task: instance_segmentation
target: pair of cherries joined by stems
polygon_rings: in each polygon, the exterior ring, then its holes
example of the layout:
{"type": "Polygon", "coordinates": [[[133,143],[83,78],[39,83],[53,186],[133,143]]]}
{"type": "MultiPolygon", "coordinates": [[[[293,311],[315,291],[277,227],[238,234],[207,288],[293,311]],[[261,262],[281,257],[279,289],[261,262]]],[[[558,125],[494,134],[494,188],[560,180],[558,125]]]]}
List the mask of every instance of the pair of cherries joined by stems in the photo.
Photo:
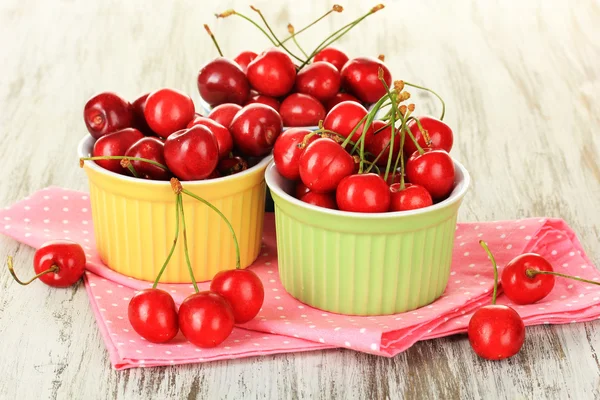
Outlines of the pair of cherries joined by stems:
{"type": "Polygon", "coordinates": [[[379,84],[386,92],[368,112],[360,103],[352,101],[341,102],[332,108],[314,132],[301,128],[290,129],[280,135],[273,149],[274,162],[279,172],[283,177],[297,182],[295,192],[296,198],[314,205],[346,211],[371,213],[376,212],[403,211],[426,207],[446,198],[454,187],[454,164],[448,153],[452,149],[453,139],[452,130],[442,121],[445,110],[444,102],[441,118],[425,117],[417,118],[410,116],[415,108],[414,104],[401,105],[411,94],[403,90],[406,85],[433,92],[429,89],[396,80],[392,89],[387,84],[385,71],[381,68],[378,74],[379,84]],[[379,115],[385,107],[391,107],[384,116],[379,115]]]}
{"type": "Polygon", "coordinates": [[[555,277],[562,277],[600,286],[600,283],[556,272],[548,261],[537,253],[526,253],[516,257],[506,264],[499,278],[497,265],[492,253],[484,241],[479,241],[481,245],[487,253],[492,263],[494,270],[494,286],[491,305],[484,306],[475,311],[469,323],[467,332],[471,346],[477,355],[487,360],[500,360],[511,357],[519,352],[525,340],[525,327],[523,321],[517,312],[509,306],[496,304],[498,284],[500,284],[505,294],[513,303],[523,305],[532,304],[546,297],[552,290],[555,284],[555,277]]]}

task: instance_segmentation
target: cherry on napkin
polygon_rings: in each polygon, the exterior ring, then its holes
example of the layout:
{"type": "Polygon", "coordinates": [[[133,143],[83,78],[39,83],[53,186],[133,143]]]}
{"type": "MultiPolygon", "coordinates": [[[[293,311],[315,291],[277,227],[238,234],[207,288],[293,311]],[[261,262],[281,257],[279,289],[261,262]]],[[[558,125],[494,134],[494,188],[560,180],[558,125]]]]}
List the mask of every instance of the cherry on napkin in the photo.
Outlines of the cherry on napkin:
{"type": "MultiPolygon", "coordinates": [[[[235,329],[231,337],[216,349],[197,349],[179,336],[171,344],[155,345],[146,342],[132,330],[126,318],[128,301],[136,290],[149,287],[151,283],[125,277],[107,268],[100,260],[95,251],[89,201],[86,193],[49,187],[0,212],[0,232],[36,248],[49,239],[68,238],[82,244],[87,254],[88,262],[85,282],[98,323],[109,352],[112,364],[116,368],[198,362],[238,357],[342,347],[384,356],[394,356],[418,341],[464,332],[473,311],[481,305],[489,303],[493,284],[493,271],[485,253],[478,243],[481,238],[487,241],[500,266],[523,252],[536,252],[547,258],[557,271],[599,281],[600,275],[586,256],[574,233],[564,221],[556,219],[530,219],[511,221],[459,224],[457,228],[450,281],[444,295],[434,303],[410,312],[388,316],[364,317],[339,315],[312,308],[296,300],[285,292],[278,278],[273,214],[266,214],[262,253],[251,268],[258,274],[265,286],[265,304],[256,319],[235,329]]],[[[597,319],[600,315],[600,290],[595,286],[558,278],[553,292],[539,303],[526,306],[514,306],[527,325],[547,323],[565,323],[597,319]]],[[[170,292],[178,304],[193,291],[191,284],[160,284],[161,288],[170,292]]],[[[498,302],[511,305],[505,296],[500,296],[498,302]]],[[[208,283],[201,283],[201,289],[208,289],[208,283]]]]}

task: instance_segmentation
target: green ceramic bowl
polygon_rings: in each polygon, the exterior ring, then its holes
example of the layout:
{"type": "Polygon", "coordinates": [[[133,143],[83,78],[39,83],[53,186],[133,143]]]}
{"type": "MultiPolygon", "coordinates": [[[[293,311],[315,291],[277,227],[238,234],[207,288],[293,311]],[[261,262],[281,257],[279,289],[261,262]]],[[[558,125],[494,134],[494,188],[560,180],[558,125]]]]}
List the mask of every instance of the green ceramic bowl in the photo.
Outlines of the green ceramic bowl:
{"type": "Polygon", "coordinates": [[[293,197],[294,183],[282,177],[278,172],[273,162],[266,168],[265,178],[275,203],[275,210],[279,273],[284,288],[295,298],[311,306],[331,312],[353,315],[384,315],[404,312],[424,306],[434,301],[442,295],[448,283],[452,258],[452,253],[458,210],[470,183],[469,173],[461,164],[455,161],[456,177],[455,188],[448,199],[424,209],[403,212],[364,214],[325,209],[305,203],[293,197]]]}

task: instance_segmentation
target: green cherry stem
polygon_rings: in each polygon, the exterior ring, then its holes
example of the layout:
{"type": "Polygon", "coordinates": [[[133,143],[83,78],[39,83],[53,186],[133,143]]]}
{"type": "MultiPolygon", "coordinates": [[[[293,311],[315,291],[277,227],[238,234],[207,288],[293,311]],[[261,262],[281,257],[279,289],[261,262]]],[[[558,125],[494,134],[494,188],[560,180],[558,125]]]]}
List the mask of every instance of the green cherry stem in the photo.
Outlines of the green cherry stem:
{"type": "Polygon", "coordinates": [[[414,87],[431,93],[435,95],[440,101],[442,104],[442,112],[439,120],[443,120],[445,113],[446,106],[444,101],[441,96],[434,91],[428,88],[424,87],[414,84],[409,83],[405,81],[404,84],[408,86],[414,87]]]}
{"type": "Polygon", "coordinates": [[[392,104],[391,107],[391,112],[390,116],[391,120],[390,126],[391,130],[390,139],[388,143],[390,149],[388,153],[388,158],[385,172],[384,177],[384,181],[387,182],[393,156],[393,151],[395,140],[395,130],[396,132],[395,124],[395,120],[397,109],[394,93],[391,92],[389,87],[385,81],[383,74],[383,69],[379,67],[378,74],[378,78],[382,84],[385,88],[389,98],[392,104]]]}
{"type": "Polygon", "coordinates": [[[295,31],[293,26],[290,22],[290,24],[288,24],[288,32],[292,34],[291,38],[296,46],[302,53],[305,56],[303,57],[308,57],[308,55],[301,46],[297,40],[295,35],[294,33],[295,31]]]}
{"type": "Polygon", "coordinates": [[[303,32],[311,27],[317,23],[321,20],[329,15],[333,12],[341,12],[343,11],[343,7],[339,5],[335,4],[334,4],[331,10],[328,11],[320,17],[315,20],[298,31],[293,33],[292,34],[292,35],[282,40],[281,43],[284,43],[291,39],[295,40],[295,36],[303,32]]]}
{"type": "Polygon", "coordinates": [[[183,188],[181,192],[201,202],[206,205],[218,214],[224,221],[227,225],[233,237],[235,247],[236,251],[236,269],[241,269],[240,252],[238,240],[233,227],[230,222],[220,210],[206,200],[183,188]]]}
{"type": "Polygon", "coordinates": [[[427,146],[431,146],[432,143],[429,135],[427,130],[424,129],[419,119],[414,117],[407,118],[407,122],[411,121],[409,120],[413,120],[417,123],[418,128],[425,140],[425,142],[427,146]]]}
{"type": "Polygon", "coordinates": [[[59,268],[57,265],[53,265],[48,269],[39,273],[26,282],[21,281],[16,275],[13,265],[13,258],[8,255],[7,262],[8,269],[15,281],[19,284],[23,286],[28,285],[40,277],[49,273],[53,273],[59,270],[59,268]]]}
{"type": "Polygon", "coordinates": [[[122,160],[126,159],[130,161],[136,161],[145,162],[156,166],[165,170],[169,170],[166,166],[153,160],[142,158],[137,157],[115,156],[95,156],[93,157],[82,157],[78,160],[80,160],[80,167],[83,167],[83,161],[90,160],[88,161],[105,160],[122,160]]]}
{"type": "Polygon", "coordinates": [[[577,281],[596,285],[600,285],[600,283],[598,282],[581,278],[560,273],[552,271],[542,271],[531,269],[526,269],[526,273],[527,277],[532,278],[533,278],[538,275],[551,275],[565,278],[572,279],[577,281]]]}
{"type": "Polygon", "coordinates": [[[235,15],[240,17],[246,20],[252,24],[264,34],[271,42],[274,46],[278,46],[278,45],[272,37],[259,25],[253,20],[245,15],[241,14],[234,10],[228,10],[224,12],[219,14],[214,14],[218,18],[225,18],[231,15],[235,15]]]}
{"type": "Polygon", "coordinates": [[[176,193],[176,204],[175,211],[176,215],[175,236],[171,248],[167,257],[156,278],[152,287],[154,290],[157,286],[159,281],[167,266],[171,259],[177,244],[179,233],[179,209],[181,201],[181,194],[176,193]]]}
{"type": "Polygon", "coordinates": [[[127,168],[132,174],[135,178],[139,178],[139,175],[133,166],[128,158],[124,158],[126,159],[122,159],[120,163],[122,167],[127,168]]]}
{"type": "Polygon", "coordinates": [[[293,53],[280,41],[272,29],[264,16],[260,10],[255,7],[251,5],[250,8],[254,11],[258,13],[261,19],[276,42],[276,46],[280,46],[281,47],[291,56],[300,62],[303,62],[304,60],[293,53]]]}
{"type": "Polygon", "coordinates": [[[182,223],[182,228],[184,248],[184,252],[186,261],[191,279],[196,293],[200,292],[195,278],[193,271],[189,255],[187,240],[187,235],[185,219],[184,211],[182,194],[178,192],[179,202],[179,207],[181,215],[182,223]]]}
{"type": "Polygon", "coordinates": [[[223,54],[217,41],[211,30],[207,24],[204,24],[204,27],[206,31],[209,35],[215,46],[220,56],[223,57],[223,54]]]}
{"type": "Polygon", "coordinates": [[[486,252],[491,260],[494,271],[494,283],[492,299],[492,305],[496,304],[497,295],[498,279],[498,273],[497,264],[493,255],[486,243],[482,240],[480,240],[479,243],[481,246],[486,252]]]}

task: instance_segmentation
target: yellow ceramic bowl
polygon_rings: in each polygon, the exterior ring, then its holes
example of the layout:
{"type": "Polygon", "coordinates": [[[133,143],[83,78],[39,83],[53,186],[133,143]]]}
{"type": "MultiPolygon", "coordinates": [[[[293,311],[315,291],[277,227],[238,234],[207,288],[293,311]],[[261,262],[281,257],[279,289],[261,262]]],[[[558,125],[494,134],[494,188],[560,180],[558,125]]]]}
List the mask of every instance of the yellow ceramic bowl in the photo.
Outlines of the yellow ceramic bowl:
{"type": "MultiPolygon", "coordinates": [[[[102,168],[92,161],[85,161],[84,168],[88,177],[93,221],[97,249],[103,262],[112,269],[124,275],[143,280],[153,281],[167,256],[175,236],[175,197],[169,182],[144,180],[117,174],[102,168]]],[[[267,156],[261,162],[245,171],[231,176],[209,180],[181,182],[185,188],[209,201],[225,215],[233,225],[240,245],[242,268],[251,265],[258,256],[262,239],[266,188],[263,171],[273,157],[267,156]]],[[[235,250],[232,236],[225,223],[213,210],[194,199],[184,195],[184,205],[191,262],[197,281],[208,281],[220,270],[235,268],[235,250]]],[[[183,283],[191,281],[185,260],[181,234],[175,252],[160,282],[167,283],[183,283]]],[[[91,155],[94,140],[89,134],[79,144],[78,151],[80,158],[91,155]]]]}

